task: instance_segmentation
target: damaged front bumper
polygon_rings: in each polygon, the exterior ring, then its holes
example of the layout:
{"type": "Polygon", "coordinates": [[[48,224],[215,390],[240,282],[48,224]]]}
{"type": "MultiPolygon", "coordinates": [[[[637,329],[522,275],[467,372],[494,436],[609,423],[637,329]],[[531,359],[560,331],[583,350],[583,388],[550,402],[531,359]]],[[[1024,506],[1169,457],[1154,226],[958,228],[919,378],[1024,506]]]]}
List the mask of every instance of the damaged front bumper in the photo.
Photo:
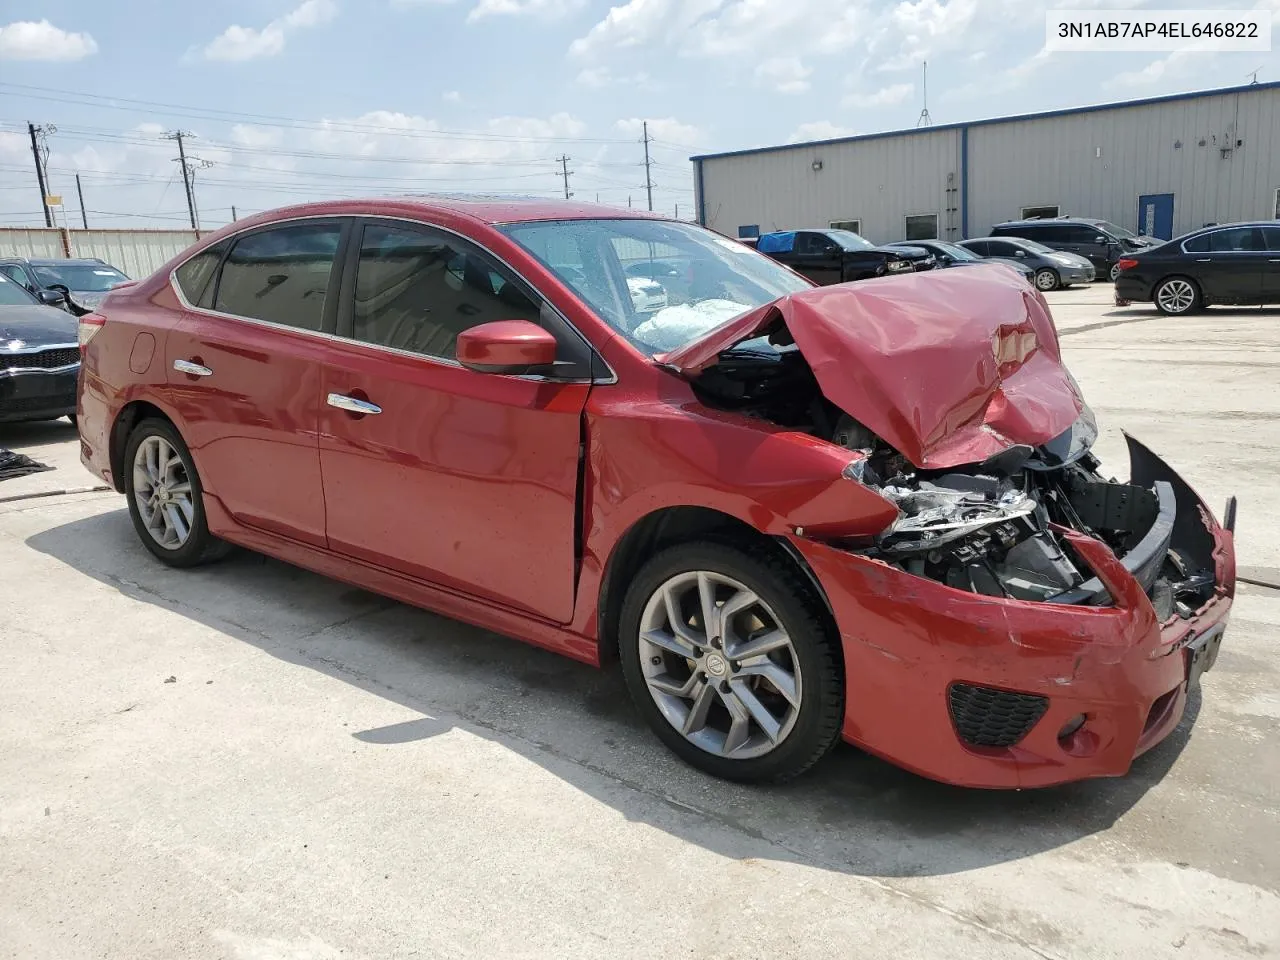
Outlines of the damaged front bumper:
{"type": "Polygon", "coordinates": [[[1182,718],[1189,688],[1215,658],[1235,591],[1234,500],[1220,525],[1198,495],[1162,460],[1131,439],[1132,482],[1158,490],[1160,511],[1149,533],[1121,560],[1100,540],[1060,527],[1055,530],[1096,575],[1071,595],[1046,602],[977,594],[912,574],[897,566],[803,537],[792,538],[824,588],[841,633],[846,667],[845,740],[927,777],[965,786],[1000,788],[1032,787],[1127,773],[1134,758],[1166,738],[1182,718]],[[1148,592],[1170,550],[1212,578],[1197,609],[1176,609],[1162,621],[1148,592]]]}

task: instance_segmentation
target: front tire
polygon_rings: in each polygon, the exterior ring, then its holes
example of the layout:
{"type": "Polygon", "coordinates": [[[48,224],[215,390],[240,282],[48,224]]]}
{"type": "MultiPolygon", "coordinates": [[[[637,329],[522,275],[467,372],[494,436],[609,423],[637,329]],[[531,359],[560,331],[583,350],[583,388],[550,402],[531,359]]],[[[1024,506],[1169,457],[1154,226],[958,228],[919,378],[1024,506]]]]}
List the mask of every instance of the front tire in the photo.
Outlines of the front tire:
{"type": "Polygon", "coordinates": [[[837,740],[844,709],[844,682],[839,642],[811,585],[790,562],[774,555],[752,556],[736,546],[715,542],[697,542],[673,546],[650,559],[635,577],[625,598],[619,623],[619,648],[623,672],[633,703],[660,739],[687,763],[715,776],[745,782],[786,781],[804,772],[825,755],[837,740]]]}
{"type": "Polygon", "coordinates": [[[1156,307],[1161,313],[1172,316],[1179,316],[1189,314],[1199,310],[1203,304],[1202,294],[1196,283],[1188,278],[1175,276],[1163,280],[1157,285],[1153,294],[1153,301],[1156,307]]]}
{"type": "Polygon", "coordinates": [[[201,483],[190,452],[178,431],[166,420],[152,418],[141,421],[133,430],[126,445],[124,464],[125,493],[131,518],[137,534],[149,551],[167,565],[181,568],[197,566],[220,558],[229,552],[230,545],[213,537],[208,531],[201,483]]]}
{"type": "Polygon", "coordinates": [[[1034,275],[1034,283],[1037,289],[1043,292],[1047,292],[1055,290],[1061,286],[1061,282],[1058,274],[1055,270],[1048,268],[1040,268],[1034,275]]]}

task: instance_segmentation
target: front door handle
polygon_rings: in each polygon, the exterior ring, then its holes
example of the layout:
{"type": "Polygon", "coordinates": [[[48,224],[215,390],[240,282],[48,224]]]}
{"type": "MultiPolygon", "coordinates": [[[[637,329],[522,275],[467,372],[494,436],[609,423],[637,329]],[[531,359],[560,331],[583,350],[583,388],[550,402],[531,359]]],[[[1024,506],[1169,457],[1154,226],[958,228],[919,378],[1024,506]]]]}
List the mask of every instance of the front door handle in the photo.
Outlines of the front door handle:
{"type": "Polygon", "coordinates": [[[371,402],[354,397],[333,393],[329,393],[327,397],[327,405],[352,413],[366,415],[376,415],[382,412],[381,407],[371,402]]]}
{"type": "Polygon", "coordinates": [[[173,366],[175,370],[192,376],[203,377],[211,376],[213,372],[210,368],[187,360],[179,359],[174,361],[173,366]]]}
{"type": "Polygon", "coordinates": [[[1195,262],[1203,263],[1212,262],[1212,258],[1198,258],[1195,262]]]}

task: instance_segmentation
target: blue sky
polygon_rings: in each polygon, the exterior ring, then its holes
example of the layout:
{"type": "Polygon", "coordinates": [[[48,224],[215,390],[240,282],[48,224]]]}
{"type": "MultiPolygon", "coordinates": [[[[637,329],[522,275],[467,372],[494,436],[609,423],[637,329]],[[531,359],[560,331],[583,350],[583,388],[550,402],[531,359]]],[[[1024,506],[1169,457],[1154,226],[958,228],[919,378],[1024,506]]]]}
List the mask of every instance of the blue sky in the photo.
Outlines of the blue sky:
{"type": "MultiPolygon", "coordinates": [[[[124,8],[94,0],[47,0],[38,4],[0,6],[0,224],[42,224],[26,122],[57,126],[48,139],[51,186],[77,222],[74,174],[81,171],[91,226],[180,226],[187,216],[174,145],[161,134],[179,128],[193,133],[189,151],[211,165],[196,172],[196,193],[204,227],[224,223],[235,205],[242,214],[301,199],[437,189],[555,194],[562,189],[557,158],[567,154],[575,198],[622,205],[646,203],[640,121],[650,123],[655,209],[692,216],[691,154],[915,126],[921,107],[920,60],[929,59],[929,114],[940,123],[1245,83],[1254,69],[1261,81],[1280,79],[1278,53],[1044,54],[1044,11],[1050,6],[1141,9],[1143,2],[1012,0],[605,0],[224,0],[215,4],[134,1],[124,8]]],[[[1280,1],[1161,3],[1159,8],[1267,8],[1280,15],[1280,1]]]]}

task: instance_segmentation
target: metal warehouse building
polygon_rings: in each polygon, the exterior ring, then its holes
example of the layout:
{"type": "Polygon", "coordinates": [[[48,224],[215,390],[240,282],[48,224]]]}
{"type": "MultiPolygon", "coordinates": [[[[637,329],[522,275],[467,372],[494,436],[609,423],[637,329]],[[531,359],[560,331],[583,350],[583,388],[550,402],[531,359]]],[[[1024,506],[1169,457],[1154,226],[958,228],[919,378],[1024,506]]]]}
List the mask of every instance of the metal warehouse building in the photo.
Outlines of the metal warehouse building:
{"type": "Polygon", "coordinates": [[[937,237],[951,240],[987,235],[994,223],[1027,217],[1086,216],[1109,220],[1136,231],[1168,239],[1208,223],[1280,218],[1280,81],[1067,110],[693,157],[699,222],[729,237],[748,237],[778,229],[837,226],[855,230],[875,242],[937,237]]]}

